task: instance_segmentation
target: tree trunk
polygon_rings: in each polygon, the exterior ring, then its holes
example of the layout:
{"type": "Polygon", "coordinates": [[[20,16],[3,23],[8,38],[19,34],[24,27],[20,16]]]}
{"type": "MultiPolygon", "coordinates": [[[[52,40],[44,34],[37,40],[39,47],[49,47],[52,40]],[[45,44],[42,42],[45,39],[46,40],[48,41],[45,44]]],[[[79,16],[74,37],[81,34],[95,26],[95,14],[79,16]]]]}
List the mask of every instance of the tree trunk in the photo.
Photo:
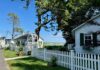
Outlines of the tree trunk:
{"type": "Polygon", "coordinates": [[[39,39],[41,27],[38,27],[35,31],[36,34],[38,38],[36,39],[39,39]]]}
{"type": "Polygon", "coordinates": [[[12,34],[12,41],[14,38],[14,34],[15,32],[14,21],[13,23],[12,27],[13,25],[12,34]]]}
{"type": "Polygon", "coordinates": [[[66,47],[67,49],[68,44],[73,44],[75,42],[73,37],[71,33],[69,32],[68,31],[66,35],[64,31],[63,36],[66,42],[65,43],[64,47],[66,47]]]}
{"type": "MultiPolygon", "coordinates": [[[[38,38],[37,39],[38,41],[40,34],[41,26],[37,26],[39,27],[35,30],[35,32],[38,38]]],[[[41,24],[41,15],[38,15],[38,23],[41,24]]]]}

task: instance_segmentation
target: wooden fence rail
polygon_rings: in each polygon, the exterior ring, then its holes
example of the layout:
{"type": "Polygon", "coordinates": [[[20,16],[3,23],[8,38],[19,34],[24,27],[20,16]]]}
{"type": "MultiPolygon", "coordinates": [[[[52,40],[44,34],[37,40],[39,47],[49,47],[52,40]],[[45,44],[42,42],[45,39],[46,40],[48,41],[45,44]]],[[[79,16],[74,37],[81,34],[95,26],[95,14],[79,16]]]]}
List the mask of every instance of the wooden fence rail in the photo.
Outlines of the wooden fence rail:
{"type": "Polygon", "coordinates": [[[51,56],[55,56],[57,59],[57,64],[64,67],[68,68],[72,70],[100,70],[100,55],[93,54],[83,53],[75,53],[72,49],[70,52],[56,51],[58,50],[52,51],[54,50],[41,49],[33,48],[32,55],[32,57],[37,57],[35,58],[41,59],[45,61],[51,61],[49,60],[53,57],[51,56]]]}

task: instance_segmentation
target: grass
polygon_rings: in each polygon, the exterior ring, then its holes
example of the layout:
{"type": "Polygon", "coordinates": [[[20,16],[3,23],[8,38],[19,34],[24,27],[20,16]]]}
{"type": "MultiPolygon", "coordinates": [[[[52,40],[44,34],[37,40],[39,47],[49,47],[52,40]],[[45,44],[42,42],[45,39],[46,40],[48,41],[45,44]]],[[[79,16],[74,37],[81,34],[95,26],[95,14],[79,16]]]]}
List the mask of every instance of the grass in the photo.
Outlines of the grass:
{"type": "Polygon", "coordinates": [[[35,58],[29,57],[30,58],[26,58],[14,60],[8,61],[9,66],[11,70],[68,70],[66,68],[60,67],[59,66],[55,67],[51,67],[46,64],[48,63],[41,60],[39,60],[35,58]]]}
{"type": "Polygon", "coordinates": [[[17,57],[16,52],[15,51],[7,50],[3,50],[4,57],[6,58],[10,58],[17,57]]]}

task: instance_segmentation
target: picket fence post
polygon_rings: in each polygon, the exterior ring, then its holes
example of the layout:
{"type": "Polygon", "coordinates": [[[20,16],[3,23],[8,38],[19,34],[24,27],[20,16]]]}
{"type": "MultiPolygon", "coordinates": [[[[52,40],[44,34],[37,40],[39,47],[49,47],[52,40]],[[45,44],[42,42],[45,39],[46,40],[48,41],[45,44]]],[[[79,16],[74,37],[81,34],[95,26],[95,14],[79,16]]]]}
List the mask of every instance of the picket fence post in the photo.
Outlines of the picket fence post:
{"type": "Polygon", "coordinates": [[[35,57],[35,48],[33,46],[32,49],[31,56],[34,57],[35,57]]]}
{"type": "Polygon", "coordinates": [[[98,54],[98,70],[100,70],[100,58],[98,54]]]}
{"type": "Polygon", "coordinates": [[[44,62],[46,59],[46,48],[44,48],[44,53],[43,51],[44,57],[44,62]]]}
{"type": "Polygon", "coordinates": [[[36,48],[34,48],[34,57],[38,57],[37,56],[38,49],[36,48]]]}
{"type": "Polygon", "coordinates": [[[71,50],[71,70],[74,70],[74,50],[71,50]]]}

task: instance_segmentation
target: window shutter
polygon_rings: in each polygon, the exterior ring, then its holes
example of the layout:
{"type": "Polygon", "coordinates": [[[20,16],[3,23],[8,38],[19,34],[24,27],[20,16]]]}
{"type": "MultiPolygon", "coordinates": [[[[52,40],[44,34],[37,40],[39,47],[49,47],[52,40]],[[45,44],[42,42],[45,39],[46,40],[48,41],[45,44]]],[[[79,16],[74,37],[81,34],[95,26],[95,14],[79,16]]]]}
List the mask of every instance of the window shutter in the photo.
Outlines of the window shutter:
{"type": "Polygon", "coordinates": [[[97,46],[97,33],[93,33],[93,45],[94,47],[97,46]]]}
{"type": "Polygon", "coordinates": [[[80,46],[83,46],[84,44],[84,34],[82,33],[80,33],[80,46]]]}

